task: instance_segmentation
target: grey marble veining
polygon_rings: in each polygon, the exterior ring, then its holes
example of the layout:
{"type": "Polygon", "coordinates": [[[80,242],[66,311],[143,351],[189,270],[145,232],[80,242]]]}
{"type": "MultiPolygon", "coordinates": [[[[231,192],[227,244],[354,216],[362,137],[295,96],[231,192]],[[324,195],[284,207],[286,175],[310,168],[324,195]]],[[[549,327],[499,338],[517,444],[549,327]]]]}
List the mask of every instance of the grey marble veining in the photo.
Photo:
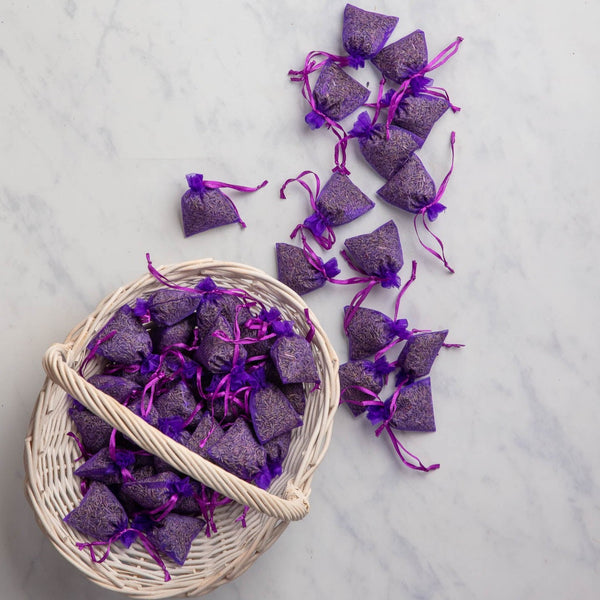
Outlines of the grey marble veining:
{"type": "MultiPolygon", "coordinates": [[[[600,92],[598,26],[600,6],[592,2],[410,1],[366,2],[359,6],[401,17],[392,41],[419,27],[426,32],[431,57],[460,34],[466,39],[457,55],[433,76],[463,111],[442,117],[419,155],[438,184],[449,168],[449,132],[456,131],[456,166],[443,201],[449,208],[431,227],[443,240],[456,274],[451,276],[416,241],[410,217],[379,201],[374,211],[336,231],[339,240],[373,229],[392,217],[398,223],[406,259],[419,261],[418,279],[402,301],[402,313],[415,328],[450,328],[449,341],[465,344],[465,348],[444,350],[431,373],[438,431],[431,435],[405,434],[401,441],[426,463],[441,462],[440,470],[425,475],[403,468],[385,437],[377,439],[366,420],[354,420],[343,406],[339,411],[329,452],[313,481],[310,516],[290,526],[279,541],[247,573],[208,596],[213,599],[290,598],[514,599],[597,598],[600,581],[600,478],[598,333],[600,128],[595,101],[600,92]]],[[[50,344],[61,339],[109,292],[144,273],[146,251],[158,265],[208,256],[248,263],[275,274],[274,245],[308,214],[308,202],[298,186],[279,199],[280,183],[309,168],[325,179],[333,163],[333,135],[308,129],[302,120],[308,108],[286,71],[299,68],[310,49],[340,53],[341,2],[171,2],[146,1],[23,3],[0,0],[0,243],[3,260],[0,321],[3,393],[0,403],[2,473],[0,569],[3,599],[22,600],[49,598],[104,600],[120,597],[92,585],[54,550],[37,526],[23,496],[22,441],[43,376],[39,359],[50,344]],[[178,206],[188,171],[249,186],[271,181],[260,193],[234,196],[247,229],[233,225],[183,239],[178,206]]],[[[341,309],[355,289],[329,286],[306,297],[344,361],[347,353],[341,328],[341,309]]],[[[348,163],[354,181],[373,199],[383,181],[363,164],[355,145],[349,144],[348,163]]],[[[389,293],[376,291],[367,304],[390,313],[393,301],[389,293]]],[[[376,92],[378,73],[369,67],[355,75],[376,92]]]]}

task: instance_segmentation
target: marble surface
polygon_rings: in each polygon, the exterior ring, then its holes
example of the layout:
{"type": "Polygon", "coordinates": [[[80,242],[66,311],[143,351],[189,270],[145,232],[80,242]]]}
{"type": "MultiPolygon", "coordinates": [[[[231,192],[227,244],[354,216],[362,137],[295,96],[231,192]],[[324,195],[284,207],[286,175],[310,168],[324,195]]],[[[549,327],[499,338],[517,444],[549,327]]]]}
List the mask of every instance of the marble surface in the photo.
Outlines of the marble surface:
{"type": "MultiPolygon", "coordinates": [[[[403,442],[426,462],[441,462],[439,471],[421,475],[401,466],[387,440],[374,438],[372,426],[339,410],[329,451],[313,481],[311,513],[303,522],[292,524],[273,548],[237,580],[211,594],[208,598],[386,598],[411,599],[597,598],[600,581],[600,418],[598,352],[598,208],[600,132],[596,101],[600,94],[598,25],[600,5],[588,1],[438,0],[395,2],[362,2],[361,7],[402,17],[393,40],[419,27],[425,30],[432,55],[459,35],[466,38],[457,56],[434,76],[463,110],[440,120],[420,154],[438,183],[449,166],[449,131],[457,131],[456,167],[444,200],[449,208],[433,227],[443,238],[456,275],[450,276],[416,244],[410,219],[380,202],[370,214],[338,231],[340,240],[396,218],[407,258],[419,260],[418,280],[403,302],[403,313],[416,328],[450,328],[450,341],[465,343],[465,349],[443,351],[432,372],[438,432],[402,435],[403,442]]],[[[278,185],[307,168],[326,176],[332,164],[332,135],[303,125],[306,104],[286,75],[311,48],[340,52],[342,2],[124,1],[93,3],[70,0],[31,3],[0,0],[0,248],[3,259],[0,321],[3,394],[0,403],[1,508],[0,597],[13,600],[49,598],[107,600],[120,597],[94,586],[58,554],[40,531],[24,498],[22,451],[27,424],[44,377],[40,357],[109,292],[145,272],[145,251],[160,265],[208,256],[250,263],[275,275],[274,246],[309,212],[299,189],[279,200],[278,185]],[[178,209],[186,172],[201,171],[209,178],[251,185],[268,178],[271,184],[256,194],[234,196],[248,229],[230,226],[184,239],[178,209]]],[[[340,310],[354,290],[326,287],[305,298],[325,326],[343,362],[347,351],[340,325],[340,310]]],[[[354,145],[348,161],[355,182],[373,198],[382,181],[362,163],[354,145]]],[[[389,312],[394,300],[388,291],[369,298],[369,305],[389,312]]],[[[366,68],[359,76],[373,88],[378,81],[375,72],[366,68]]]]}

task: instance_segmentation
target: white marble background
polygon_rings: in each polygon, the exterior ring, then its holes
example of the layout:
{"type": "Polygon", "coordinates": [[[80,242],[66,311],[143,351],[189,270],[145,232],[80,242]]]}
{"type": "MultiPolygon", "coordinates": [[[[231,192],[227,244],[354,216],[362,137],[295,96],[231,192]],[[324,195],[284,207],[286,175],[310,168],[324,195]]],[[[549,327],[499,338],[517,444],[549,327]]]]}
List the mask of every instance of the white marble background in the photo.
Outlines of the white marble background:
{"type": "MultiPolygon", "coordinates": [[[[600,580],[600,381],[598,364],[599,220],[600,157],[598,4],[584,0],[363,1],[361,7],[402,17],[393,40],[419,27],[426,31],[432,55],[460,34],[466,39],[458,55],[435,75],[464,111],[443,117],[420,154],[438,182],[448,169],[448,132],[457,131],[456,169],[444,201],[450,209],[435,223],[457,272],[451,277],[415,243],[410,219],[380,204],[370,214],[338,231],[340,239],[369,230],[396,216],[407,258],[419,259],[419,278],[404,303],[404,313],[415,327],[450,328],[452,341],[466,343],[464,350],[443,352],[432,371],[438,431],[431,435],[406,435],[402,440],[425,461],[442,463],[439,471],[425,475],[403,468],[386,442],[374,438],[371,427],[340,409],[330,450],[314,480],[311,515],[295,525],[245,575],[208,596],[213,599],[337,598],[590,600],[598,597],[600,580]]],[[[22,448],[28,420],[43,379],[40,357],[110,291],[144,273],[146,250],[158,265],[207,256],[246,262],[275,274],[274,247],[308,211],[299,190],[278,199],[280,182],[308,167],[325,177],[331,165],[331,137],[324,131],[311,132],[303,124],[304,105],[297,87],[285,75],[311,48],[338,51],[343,2],[122,1],[90,3],[77,0],[22,2],[0,0],[0,160],[1,342],[0,454],[2,458],[0,575],[2,599],[117,599],[88,581],[56,553],[37,526],[23,495],[22,448]],[[252,186],[267,178],[272,184],[257,194],[235,197],[248,229],[230,226],[184,240],[177,206],[189,171],[252,186]]],[[[353,291],[327,288],[305,297],[325,325],[343,361],[347,354],[340,328],[340,310],[353,291]]],[[[348,162],[355,181],[372,197],[382,181],[362,164],[354,147],[348,162]]],[[[368,305],[389,311],[392,297],[379,293],[368,305]]],[[[359,76],[374,85],[377,75],[367,69],[359,76]]]]}

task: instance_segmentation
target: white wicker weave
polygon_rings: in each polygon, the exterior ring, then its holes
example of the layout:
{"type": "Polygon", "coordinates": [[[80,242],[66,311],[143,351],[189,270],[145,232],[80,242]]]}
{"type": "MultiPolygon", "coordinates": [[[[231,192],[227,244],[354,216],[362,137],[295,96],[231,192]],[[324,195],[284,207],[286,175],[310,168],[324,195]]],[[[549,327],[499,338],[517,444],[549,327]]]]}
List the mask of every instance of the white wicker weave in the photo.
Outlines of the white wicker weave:
{"type": "MultiPolygon", "coordinates": [[[[320,389],[308,394],[303,426],[294,431],[289,453],[283,465],[283,472],[266,491],[240,480],[180,445],[147,424],[112,398],[96,389],[76,373],[85,355],[87,344],[119,307],[126,303],[132,305],[137,297],[146,297],[162,285],[148,274],[108,296],[89,317],[71,332],[64,343],[51,346],[44,356],[43,365],[48,375],[34,410],[25,444],[26,494],[40,525],[59,552],[100,586],[138,598],[152,599],[201,595],[240,575],[280,536],[289,521],[301,519],[308,511],[311,479],[328,448],[339,397],[338,360],[321,326],[311,313],[316,330],[312,345],[321,381],[320,389]],[[63,522],[62,518],[79,503],[81,496],[78,479],[73,473],[78,448],[66,434],[74,429],[68,414],[67,392],[96,414],[138,443],[143,448],[159,456],[181,471],[238,501],[218,509],[215,518],[219,532],[208,539],[201,534],[195,541],[185,565],[181,567],[168,563],[172,579],[165,583],[162,570],[137,542],[127,551],[119,544],[114,545],[108,558],[101,564],[92,563],[88,553],[77,549],[76,542],[87,540],[63,522]],[[242,512],[242,505],[250,506],[244,529],[235,520],[242,512]]],[[[219,285],[244,289],[267,305],[279,307],[284,317],[295,322],[299,333],[308,332],[304,315],[305,303],[290,289],[261,271],[244,265],[206,259],[158,268],[167,278],[180,285],[194,285],[201,277],[210,276],[219,285]]]]}

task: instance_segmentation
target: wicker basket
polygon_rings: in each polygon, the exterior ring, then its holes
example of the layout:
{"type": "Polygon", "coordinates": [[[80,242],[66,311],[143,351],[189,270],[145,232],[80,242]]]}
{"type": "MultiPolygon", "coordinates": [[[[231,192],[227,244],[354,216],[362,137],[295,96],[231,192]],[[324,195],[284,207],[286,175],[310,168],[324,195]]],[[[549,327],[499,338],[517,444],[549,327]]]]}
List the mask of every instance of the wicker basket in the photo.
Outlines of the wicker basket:
{"type": "MultiPolygon", "coordinates": [[[[149,274],[109,295],[89,317],[72,331],[64,343],[51,346],[42,359],[47,376],[34,410],[25,444],[26,494],[40,525],[59,552],[100,586],[138,598],[152,599],[201,595],[240,575],[277,540],[290,521],[302,519],[308,511],[311,480],[328,447],[339,397],[338,360],[323,330],[311,314],[316,329],[312,345],[321,381],[320,389],[308,394],[303,426],[294,431],[289,453],[283,465],[283,474],[274,480],[268,492],[239,479],[167,437],[80,377],[76,371],[86,354],[86,345],[121,305],[146,297],[162,285],[149,274]],[[75,542],[88,541],[63,522],[63,517],[79,503],[81,496],[79,481],[73,474],[78,448],[66,434],[74,429],[68,414],[67,392],[96,414],[138,443],[143,448],[159,456],[181,471],[236,501],[218,509],[215,517],[218,533],[209,538],[201,535],[196,539],[184,566],[168,565],[172,580],[165,583],[162,570],[138,543],[125,550],[120,544],[114,545],[108,558],[100,564],[91,563],[89,554],[78,550],[75,542]],[[244,529],[235,519],[241,515],[244,505],[250,506],[244,529]]],[[[305,304],[293,291],[259,270],[243,265],[206,259],[160,268],[161,273],[179,285],[193,285],[202,277],[210,276],[219,285],[244,289],[268,305],[277,306],[284,317],[295,322],[299,333],[306,333],[305,304]]]]}

